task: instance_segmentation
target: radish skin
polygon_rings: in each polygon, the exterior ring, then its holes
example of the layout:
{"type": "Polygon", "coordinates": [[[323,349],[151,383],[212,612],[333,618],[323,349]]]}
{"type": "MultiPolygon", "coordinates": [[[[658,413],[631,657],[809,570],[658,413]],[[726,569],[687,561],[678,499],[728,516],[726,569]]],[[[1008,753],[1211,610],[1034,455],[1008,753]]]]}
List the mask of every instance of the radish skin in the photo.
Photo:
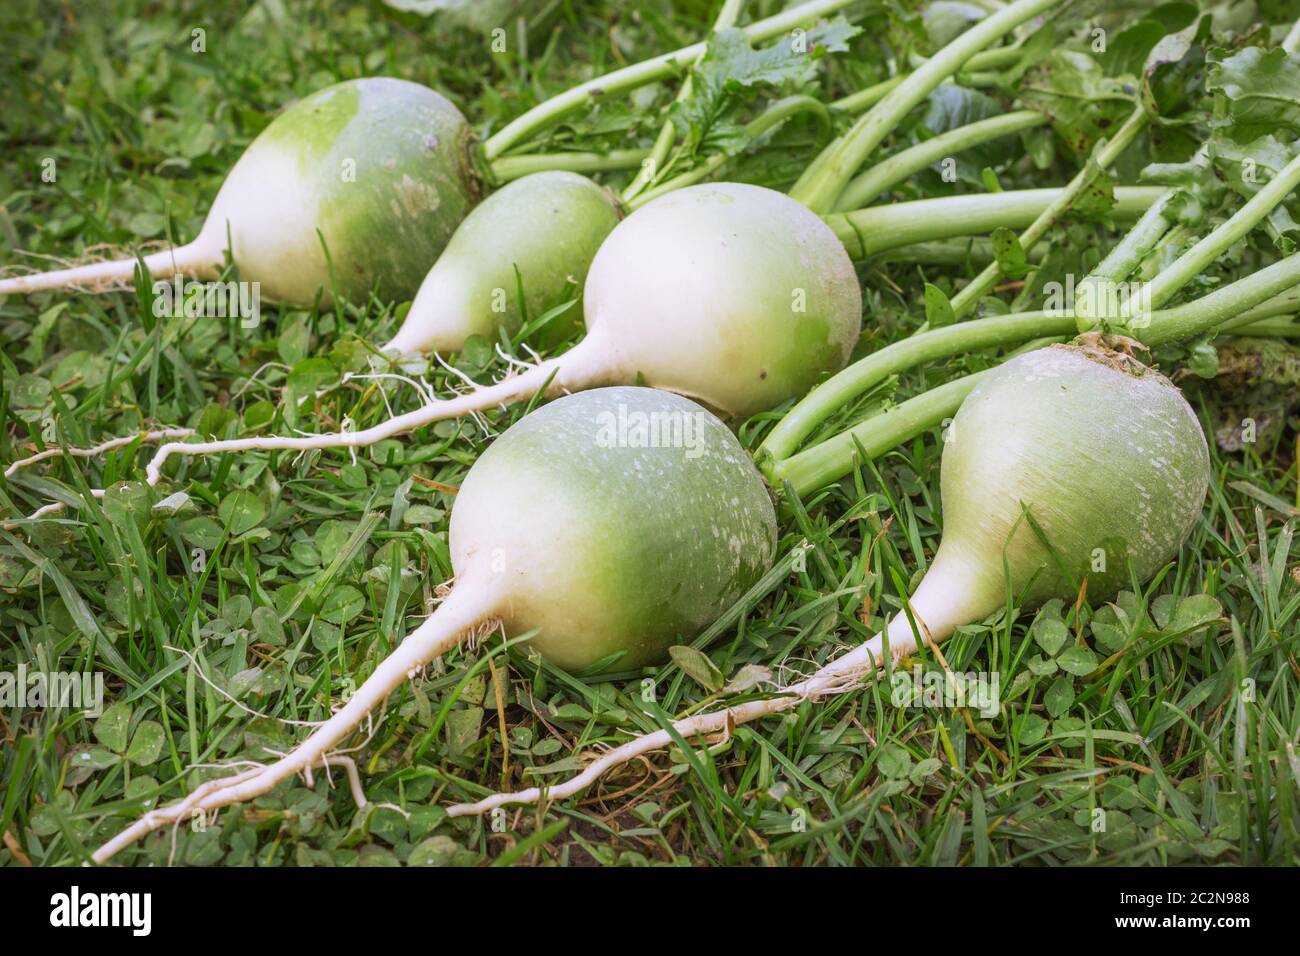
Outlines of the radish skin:
{"type": "MultiPolygon", "coordinates": [[[[1053,597],[1074,598],[1085,579],[1089,598],[1105,601],[1130,581],[1129,572],[1145,582],[1173,558],[1197,521],[1209,486],[1208,443],[1192,409],[1165,376],[1101,345],[1050,346],[1015,358],[986,374],[963,403],[952,424],[940,468],[945,534],[929,570],[907,603],[909,614],[897,614],[882,633],[829,663],[804,680],[780,689],[774,697],[676,721],[673,731],[682,738],[729,733],[735,725],[791,709],[806,700],[854,690],[889,658],[912,654],[921,641],[938,643],[962,625],[985,618],[1006,603],[1008,591],[1019,606],[1035,605],[1053,597]],[[1050,554],[1024,516],[1027,510],[1057,553],[1050,554]]],[[[580,792],[614,767],[675,742],[662,731],[639,737],[599,757],[579,775],[559,786],[502,794],[448,808],[451,816],[482,814],[502,805],[565,799],[580,792]]]]}
{"type": "MultiPolygon", "coordinates": [[[[482,189],[469,157],[474,135],[464,117],[447,98],[418,84],[391,78],[365,78],[332,85],[290,106],[253,141],[227,176],[197,237],[188,245],[145,257],[145,266],[154,277],[182,274],[208,280],[219,275],[228,246],[243,281],[259,282],[261,298],[309,308],[318,296],[331,305],[334,286],[348,299],[363,300],[374,286],[388,299],[409,299],[482,189]]],[[[0,280],[0,295],[76,286],[100,287],[130,280],[137,263],[135,258],[0,280]]]]}
{"type": "Polygon", "coordinates": [[[1085,577],[1090,598],[1105,601],[1130,582],[1130,572],[1144,582],[1173,557],[1198,519],[1208,488],[1210,466],[1205,436],[1190,406],[1166,377],[1124,356],[1096,346],[1054,346],[1017,357],[992,371],[970,394],[955,417],[941,470],[941,493],[945,506],[944,539],[926,580],[937,575],[938,585],[918,588],[913,604],[925,598],[925,609],[957,603],[965,620],[978,620],[1005,602],[1001,549],[1012,570],[1010,585],[1020,604],[1036,604],[1055,596],[1072,596],[1085,577]],[[1061,558],[1064,570],[1051,560],[1020,509],[1023,501],[1061,558]]]}
{"type": "Polygon", "coordinates": [[[495,342],[500,331],[517,332],[522,311],[534,316],[557,299],[570,281],[580,288],[598,248],[623,215],[617,198],[587,178],[570,172],[544,172],[517,179],[488,197],[465,218],[424,280],[397,335],[381,349],[399,353],[460,351],[468,337],[477,334],[495,342]],[[516,294],[520,277],[524,288],[523,309],[516,294]]]}
{"type": "Polygon", "coordinates": [[[479,457],[464,479],[451,514],[450,542],[455,584],[446,600],[389,655],[338,712],[311,734],[304,743],[274,764],[203,785],[181,802],[147,813],[93,854],[100,864],[149,832],[265,793],[293,775],[339,761],[329,753],[397,688],[423,666],[472,635],[503,626],[508,635],[537,631],[530,644],[556,665],[578,671],[603,661],[634,669],[661,660],[670,645],[688,642],[733,604],[765,573],[774,557],[777,531],[773,503],[751,458],[721,420],[688,399],[650,388],[620,387],[588,391],[556,401],[519,420],[479,457]]]}
{"type": "Polygon", "coordinates": [[[861,330],[861,294],[853,264],[830,228],[802,205],[778,192],[745,184],[717,183],[684,188],[647,204],[617,227],[595,257],[585,291],[588,330],[606,333],[612,363],[653,386],[679,392],[732,416],[747,416],[803,394],[846,363],[861,330]]]}

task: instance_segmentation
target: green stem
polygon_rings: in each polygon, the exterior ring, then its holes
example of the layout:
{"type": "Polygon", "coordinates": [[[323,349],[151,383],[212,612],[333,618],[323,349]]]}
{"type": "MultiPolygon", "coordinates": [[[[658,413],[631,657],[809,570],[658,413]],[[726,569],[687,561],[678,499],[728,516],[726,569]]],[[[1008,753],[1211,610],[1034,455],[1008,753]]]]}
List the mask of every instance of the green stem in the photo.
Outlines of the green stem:
{"type": "Polygon", "coordinates": [[[1047,117],[1035,111],[1025,109],[952,129],[900,152],[874,165],[849,183],[836,203],[835,211],[853,210],[867,206],[880,195],[936,162],[980,144],[1029,129],[1046,125],[1049,121],[1047,117]]]}
{"type": "MultiPolygon", "coordinates": [[[[542,103],[513,120],[483,143],[483,156],[489,162],[494,161],[513,147],[599,98],[628,91],[678,74],[704,52],[707,43],[700,42],[612,72],[581,84],[542,103]]],[[[850,5],[855,0],[810,0],[777,15],[751,24],[743,29],[750,42],[764,41],[850,5]]]]}
{"type": "MultiPolygon", "coordinates": [[[[662,125],[653,147],[639,173],[625,189],[621,197],[625,203],[633,199],[644,189],[655,181],[676,139],[676,128],[670,116],[662,125]]],[[[712,28],[712,34],[731,26],[738,20],[744,4],[744,0],[725,0],[712,28]]],[[[692,95],[693,79],[688,75],[680,86],[675,102],[682,103],[692,95]]],[[[705,54],[702,53],[695,61],[697,65],[705,54]]]]}
{"type": "Polygon", "coordinates": [[[491,164],[494,183],[503,184],[533,173],[557,170],[584,173],[602,172],[633,168],[641,164],[649,154],[647,150],[613,150],[605,153],[587,152],[567,152],[513,155],[500,158],[491,164]]]}
{"type": "Polygon", "coordinates": [[[953,325],[903,339],[857,361],[817,387],[787,413],[770,432],[756,453],[759,458],[784,459],[790,457],[808,435],[830,416],[860,395],[894,375],[913,367],[957,354],[1020,343],[1033,338],[1073,333],[1075,320],[1073,314],[1065,311],[1054,313],[1036,311],[988,318],[977,322],[953,325]]]}
{"type": "MultiPolygon", "coordinates": [[[[873,107],[904,82],[908,76],[905,72],[895,76],[829,104],[831,110],[838,112],[858,113],[873,107]]],[[[968,61],[967,66],[1001,67],[1017,61],[1021,54],[1019,48],[1013,46],[980,52],[968,61]]],[[[841,136],[826,146],[801,175],[800,182],[806,182],[821,176],[820,170],[827,166],[835,154],[843,145],[845,137],[841,136]]]]}
{"type": "MultiPolygon", "coordinates": [[[[882,253],[875,261],[880,262],[900,262],[929,265],[962,266],[969,264],[986,264],[994,259],[995,255],[991,240],[982,236],[934,240],[908,245],[882,253]]],[[[1044,252],[1041,247],[1028,253],[1028,260],[1036,265],[1041,262],[1044,252]]]]}
{"type": "Polygon", "coordinates": [[[1127,280],[1139,268],[1146,257],[1169,232],[1173,224],[1169,214],[1176,192],[1171,190],[1154,203],[1093,270],[1078,284],[1073,302],[1078,320],[1080,333],[1088,331],[1110,316],[1100,309],[1101,303],[1110,301],[1109,288],[1127,280]]]}
{"type": "MultiPolygon", "coordinates": [[[[1140,104],[1114,137],[1101,146],[1093,157],[1062,192],[1058,200],[1046,209],[1019,237],[1022,248],[1029,250],[1066,213],[1077,199],[1099,174],[1112,164],[1146,126],[1148,121],[1147,115],[1140,104]]],[[[996,284],[1001,277],[1001,270],[996,262],[985,269],[952,299],[951,305],[958,319],[964,317],[996,284]]]]}
{"type": "Polygon", "coordinates": [[[906,78],[907,74],[900,73],[857,92],[844,97],[829,104],[831,109],[837,112],[859,113],[874,106],[889,93],[900,85],[906,78]]]}
{"type": "Polygon", "coordinates": [[[1194,236],[1193,229],[1184,223],[1177,223],[1168,230],[1161,239],[1158,245],[1150,249],[1133,274],[1133,278],[1144,282],[1149,281],[1157,275],[1175,255],[1177,251],[1187,245],[1194,236]]]}
{"type": "Polygon", "coordinates": [[[1286,258],[1194,301],[1137,317],[1144,320],[1133,325],[1131,334],[1141,342],[1153,346],[1187,340],[1224,325],[1230,320],[1246,313],[1300,284],[1300,254],[1294,254],[1286,258]]]}
{"type": "MultiPolygon", "coordinates": [[[[1074,333],[1076,319],[1072,311],[1047,312],[1039,311],[992,317],[975,322],[952,325],[904,339],[863,358],[816,388],[778,422],[756,452],[756,458],[777,487],[790,476],[787,463],[794,462],[801,481],[820,474],[828,482],[846,473],[835,469],[851,467],[852,441],[845,435],[862,435],[883,417],[874,417],[799,454],[792,454],[806,437],[848,402],[892,376],[918,365],[962,353],[1023,343],[1032,339],[1074,333]]],[[[1216,328],[1231,329],[1233,318],[1257,321],[1263,316],[1260,305],[1277,308],[1292,298],[1281,294],[1300,286],[1300,254],[1296,254],[1190,303],[1149,314],[1149,322],[1132,332],[1137,339],[1152,347],[1193,338],[1216,328]]],[[[912,414],[898,419],[903,422],[921,421],[912,414]]]]}
{"type": "MultiPolygon", "coordinates": [[[[824,103],[810,96],[796,95],[777,101],[745,127],[744,139],[747,146],[769,130],[794,115],[806,112],[812,113],[826,129],[830,126],[830,116],[824,103]]],[[[694,168],[664,183],[642,192],[634,198],[624,203],[629,210],[634,210],[663,195],[702,181],[723,166],[733,155],[726,153],[714,154],[694,168]]]]}
{"type": "MultiPolygon", "coordinates": [[[[829,104],[829,108],[834,112],[858,113],[873,107],[904,82],[908,78],[908,73],[900,73],[895,76],[829,104]]],[[[984,66],[995,67],[1004,66],[1017,60],[1022,53],[1016,46],[980,52],[968,61],[968,66],[984,66]]],[[[800,178],[801,182],[811,181],[821,175],[820,170],[827,166],[837,151],[842,147],[845,137],[840,136],[826,146],[805,169],[800,178]]]]}
{"type": "Polygon", "coordinates": [[[1300,289],[1292,289],[1248,309],[1228,324],[1225,328],[1234,328],[1240,325],[1248,325],[1252,323],[1300,312],[1300,289]]]}
{"type": "MultiPolygon", "coordinates": [[[[1182,255],[1141,290],[1138,299],[1145,308],[1154,309],[1167,302],[1192,279],[1211,265],[1230,247],[1248,234],[1300,185],[1300,155],[1289,163],[1232,216],[1182,255]]],[[[1121,316],[1133,315],[1135,304],[1131,299],[1125,306],[1121,316]]]]}
{"type": "MultiPolygon", "coordinates": [[[[907,73],[901,73],[859,91],[832,102],[829,107],[836,112],[858,113],[872,107],[903,82],[907,78],[907,73]]],[[[1014,45],[995,49],[982,51],[967,62],[966,67],[971,70],[985,70],[1002,68],[1015,63],[1023,53],[1019,47],[1014,45]]],[[[927,61],[923,58],[919,58],[914,66],[922,66],[927,61]]],[[[965,74],[959,74],[959,79],[963,79],[965,74]]]]}
{"type": "MultiPolygon", "coordinates": [[[[654,180],[656,171],[660,168],[675,141],[675,127],[670,119],[663,124],[652,148],[648,153],[637,175],[623,191],[622,198],[625,203],[633,199],[648,185],[654,180]]],[[[689,92],[692,80],[688,76],[681,88],[681,92],[689,92]]]]}
{"type": "Polygon", "coordinates": [[[1291,338],[1300,337],[1300,322],[1295,321],[1295,316],[1269,320],[1242,325],[1238,325],[1235,321],[1222,327],[1223,332],[1231,332],[1234,336],[1251,337],[1276,337],[1291,338]]]}
{"type": "Polygon", "coordinates": [[[1171,228],[1170,207],[1177,193],[1171,190],[1159,199],[1120,240],[1087,277],[1116,282],[1120,282],[1129,278],[1151,250],[1171,228]]]}
{"type": "MultiPolygon", "coordinates": [[[[823,217],[853,258],[860,259],[891,249],[910,244],[965,235],[984,235],[998,228],[1020,228],[1042,218],[1044,211],[1059,205],[1062,189],[1033,189],[930,199],[892,204],[823,217]]],[[[1116,189],[1115,219],[1126,220],[1136,219],[1167,190],[1163,187],[1121,187],[1116,189]]]]}
{"type": "Polygon", "coordinates": [[[795,456],[781,460],[768,459],[761,466],[772,488],[779,489],[789,480],[797,494],[802,497],[848,474],[858,463],[859,455],[857,445],[861,446],[867,457],[874,458],[955,415],[962,402],[986,371],[956,379],[893,407],[795,456]]]}
{"type": "Polygon", "coordinates": [[[1016,27],[1058,4],[1062,0],[1018,0],[1013,5],[980,21],[947,45],[884,97],[875,107],[857,121],[843,138],[830,146],[827,161],[814,163],[815,173],[805,173],[789,194],[819,214],[833,209],[841,191],[870,155],[905,116],[946,78],[954,73],[973,56],[996,41],[1016,27]]]}

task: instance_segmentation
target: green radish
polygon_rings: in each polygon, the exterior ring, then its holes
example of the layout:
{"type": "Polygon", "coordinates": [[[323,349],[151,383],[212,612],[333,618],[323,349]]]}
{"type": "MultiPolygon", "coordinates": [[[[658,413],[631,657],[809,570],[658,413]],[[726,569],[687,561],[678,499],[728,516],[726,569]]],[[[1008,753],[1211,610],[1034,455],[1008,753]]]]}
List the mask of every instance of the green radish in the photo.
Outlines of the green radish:
{"type": "Polygon", "coordinates": [[[301,450],[332,447],[363,447],[433,422],[532,398],[605,385],[642,383],[689,396],[728,416],[748,416],[801,395],[845,365],[861,330],[861,295],[853,265],[831,229],[805,207],[781,193],[748,184],[715,183],[684,188],[651,201],[615,226],[594,257],[583,293],[587,337],[568,352],[496,384],[428,404],[362,431],[303,437],[264,436],[196,443],[169,442],[158,449],[145,474],[150,485],[160,481],[162,465],[171,454],[199,455],[251,450],[301,450]]]}
{"type": "MultiPolygon", "coordinates": [[[[1086,578],[1089,600],[1106,601],[1134,578],[1145,581],[1175,555],[1199,517],[1208,488],[1209,460],[1206,438],[1191,407],[1167,378],[1126,355],[1099,345],[1056,345],[1017,357],[995,369],[971,391],[951,424],[942,460],[941,493],[944,509],[944,538],[933,563],[908,603],[936,641],[945,638],[959,625],[984,618],[1006,602],[1008,591],[1018,605],[1036,605],[1052,597],[1073,598],[1086,578]]],[[[905,616],[899,615],[889,633],[895,655],[916,646],[905,616]]]]}
{"type": "MultiPolygon", "coordinates": [[[[483,189],[470,158],[474,135],[463,114],[444,96],[418,84],[393,78],[364,78],[332,85],[291,105],[252,142],[226,178],[197,237],[185,246],[144,257],[151,276],[186,274],[207,280],[218,276],[228,247],[243,281],[259,283],[261,298],[309,307],[319,294],[329,304],[334,289],[349,299],[363,299],[374,286],[389,299],[409,299],[483,189]]],[[[0,281],[0,294],[32,292],[74,285],[120,282],[132,276],[137,260],[125,259],[0,281]]]]}
{"type": "Polygon", "coordinates": [[[382,350],[399,352],[458,352],[470,336],[479,335],[495,342],[499,329],[516,332],[522,312],[534,316],[556,300],[570,282],[580,287],[599,246],[619,222],[623,211],[615,195],[587,178],[567,171],[534,173],[514,181],[494,193],[468,214],[421,285],[398,333],[382,350]],[[524,293],[522,309],[517,292],[521,280],[524,293]]]}
{"type": "Polygon", "coordinates": [[[331,754],[392,692],[423,666],[468,638],[501,627],[511,636],[537,630],[530,643],[552,662],[574,671],[601,664],[635,669],[663,659],[670,645],[689,642],[746,592],[770,567],[776,548],[776,517],[767,489],[748,454],[722,422],[695,402],[654,388],[622,387],[594,390],[561,399],[526,416],[504,433],[473,465],[459,490],[449,526],[455,586],[435,612],[406,637],[349,699],[299,747],[274,763],[202,785],[180,803],[149,812],[93,854],[98,864],[152,830],[264,794],[286,778],[349,760],[331,754]]]}
{"type": "MultiPolygon", "coordinates": [[[[1135,577],[1143,582],[1174,557],[1200,515],[1209,483],[1209,455],[1203,429],[1180,391],[1160,373],[1089,339],[1089,344],[1055,345],[1020,355],[986,373],[962,403],[948,430],[941,466],[944,536],[932,564],[908,602],[914,619],[935,642],[947,638],[958,626],[987,617],[1011,598],[1018,606],[1035,605],[1053,597],[1073,599],[1086,580],[1089,600],[1105,601],[1135,577]]],[[[882,660],[886,637],[893,657],[914,650],[918,641],[907,616],[899,614],[887,630],[845,658],[882,660]]]]}
{"type": "MultiPolygon", "coordinates": [[[[1159,373],[1099,344],[1055,346],[1023,354],[988,372],[963,403],[951,426],[940,469],[945,534],[934,559],[906,606],[882,633],[773,696],[677,721],[672,730],[645,735],[602,755],[572,780],[547,788],[546,800],[563,800],[580,792],[611,768],[684,738],[728,731],[735,725],[793,708],[806,700],[853,690],[885,660],[911,653],[918,645],[918,631],[932,641],[941,641],[962,625],[983,619],[1011,600],[1022,607],[1054,598],[1075,599],[1086,582],[1088,599],[1105,600],[1134,577],[1145,582],[1173,558],[1200,517],[1210,475],[1207,442],[1198,420],[1179,390],[1159,373]]],[[[542,796],[536,788],[451,807],[451,816],[485,813],[508,803],[535,803],[542,796]]]]}
{"type": "Polygon", "coordinates": [[[529,643],[553,663],[576,672],[614,656],[620,669],[638,668],[661,661],[670,645],[689,639],[713,621],[762,575],[774,558],[776,527],[772,503],[752,460],[721,421],[692,401],[654,388],[612,387],[567,396],[528,415],[496,441],[475,462],[458,493],[448,532],[456,579],[489,571],[495,611],[510,634],[541,629],[529,643]]]}
{"type": "Polygon", "coordinates": [[[854,267],[827,224],[784,194],[748,184],[714,183],[685,188],[646,204],[617,228],[601,248],[591,268],[585,290],[588,338],[564,357],[606,373],[616,369],[628,382],[640,375],[647,384],[685,394],[729,415],[746,416],[799,396],[846,363],[861,330],[861,295],[854,267]]]}

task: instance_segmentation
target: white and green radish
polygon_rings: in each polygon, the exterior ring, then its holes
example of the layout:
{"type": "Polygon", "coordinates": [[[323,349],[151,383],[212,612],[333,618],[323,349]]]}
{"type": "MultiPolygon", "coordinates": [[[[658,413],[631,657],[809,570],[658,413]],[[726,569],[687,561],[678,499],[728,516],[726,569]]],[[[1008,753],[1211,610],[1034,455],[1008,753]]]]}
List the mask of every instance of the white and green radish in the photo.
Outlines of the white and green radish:
{"type": "Polygon", "coordinates": [[[295,774],[330,767],[331,753],[397,688],[427,663],[474,635],[502,626],[507,636],[536,631],[530,644],[552,662],[571,671],[614,662],[622,671],[660,661],[671,645],[690,641],[745,593],[771,565],[776,547],[776,521],[770,496],[749,455],[721,421],[693,401],[655,389],[619,386],[566,397],[527,415],[503,434],[472,466],[457,495],[450,522],[450,544],[455,584],[434,614],[408,635],[340,709],[294,750],[273,764],[207,783],[178,804],[149,812],[93,854],[99,864],[150,831],[263,794],[295,774]]]}
{"type": "Polygon", "coordinates": [[[845,365],[861,328],[861,295],[853,265],[831,229],[805,207],[779,192],[745,184],[717,183],[689,187],[654,200],[618,224],[595,254],[583,293],[587,337],[569,351],[503,381],[454,398],[434,402],[361,431],[302,437],[257,436],[223,441],[163,444],[147,467],[147,482],[157,484],[163,463],[172,454],[201,455],[250,450],[301,450],[332,447],[362,447],[434,422],[531,398],[604,385],[642,383],[687,395],[728,416],[747,416],[801,395],[845,365]]]}
{"type": "Polygon", "coordinates": [[[536,315],[555,301],[570,283],[580,288],[599,246],[622,218],[623,210],[616,196],[586,177],[568,171],[534,173],[509,183],[479,204],[461,223],[421,285],[399,331],[381,350],[401,353],[459,351],[470,336],[479,335],[495,341],[500,330],[516,333],[522,314],[536,315]],[[518,289],[522,283],[523,302],[518,301],[518,289]]]}
{"type": "MultiPolygon", "coordinates": [[[[226,178],[197,237],[184,246],[144,257],[151,276],[185,274],[208,280],[219,275],[228,248],[242,280],[260,283],[260,296],[270,300],[309,307],[319,294],[328,303],[334,291],[351,299],[363,298],[373,287],[392,300],[409,298],[483,189],[472,162],[473,131],[460,111],[441,94],[415,83],[391,78],[364,78],[332,85],[289,106],[252,142],[226,178]]],[[[27,293],[68,286],[119,283],[132,277],[137,260],[131,258],[0,280],[0,294],[27,293]]]]}
{"type": "MultiPolygon", "coordinates": [[[[941,493],[944,516],[943,540],[920,584],[884,632],[771,697],[678,721],[673,730],[681,738],[722,732],[737,724],[789,709],[808,699],[854,689],[886,659],[913,652],[920,640],[941,641],[961,625],[979,621],[1006,604],[1034,605],[1054,597],[1074,599],[1086,583],[1088,598],[1103,601],[1134,578],[1146,581],[1174,557],[1201,515],[1210,473],[1207,443],[1199,421],[1179,390],[1159,373],[1099,344],[1054,346],[1026,353],[987,373],[963,403],[952,424],[941,462],[941,493]]],[[[671,734],[646,735],[604,754],[575,779],[547,789],[546,798],[560,800],[576,794],[614,766],[674,743],[671,734]]],[[[478,814],[508,803],[534,803],[543,796],[535,789],[451,807],[452,815],[478,814]]]]}

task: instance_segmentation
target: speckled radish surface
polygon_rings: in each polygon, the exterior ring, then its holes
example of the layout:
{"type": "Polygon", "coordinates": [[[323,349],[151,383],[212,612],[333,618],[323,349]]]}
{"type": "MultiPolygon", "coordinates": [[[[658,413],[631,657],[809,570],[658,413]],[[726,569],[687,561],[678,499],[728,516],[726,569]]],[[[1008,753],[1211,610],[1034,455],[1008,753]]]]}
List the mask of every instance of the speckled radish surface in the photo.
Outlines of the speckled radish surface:
{"type": "MultiPolygon", "coordinates": [[[[556,301],[570,282],[580,292],[597,249],[622,218],[620,206],[613,194],[582,175],[559,171],[533,174],[511,182],[487,198],[467,215],[426,277],[396,337],[384,347],[402,352],[460,350],[471,335],[477,334],[495,341],[501,328],[513,334],[519,327],[521,315],[518,288],[522,279],[525,309],[532,318],[556,301]]],[[[567,321],[554,323],[543,331],[536,344],[541,347],[564,338],[581,315],[580,306],[574,306],[567,321]]]]}
{"type": "Polygon", "coordinates": [[[1021,355],[996,369],[969,394],[952,424],[942,460],[941,485],[945,533],[936,566],[943,560],[978,572],[980,604],[996,606],[1004,599],[1002,547],[1005,542],[1014,593],[1026,603],[1072,594],[1086,575],[1089,600],[1102,601],[1130,582],[1130,565],[1139,580],[1146,580],[1164,563],[1172,560],[1201,512],[1209,481],[1208,449],[1202,428],[1180,391],[1159,373],[1105,350],[1058,345],[1021,355]],[[1064,566],[1057,564],[1021,513],[1027,507],[1064,566]]]}
{"type": "Polygon", "coordinates": [[[671,644],[687,643],[756,581],[773,561],[776,537],[775,512],[764,483],[748,455],[722,422],[694,402],[661,390],[613,386],[564,397],[531,413],[498,438],[473,465],[457,496],[450,521],[450,541],[455,574],[500,597],[499,614],[511,635],[539,628],[531,644],[558,666],[577,670],[624,651],[614,666],[621,670],[660,661],[671,644]],[[651,422],[658,422],[659,447],[652,447],[651,422]]]}
{"type": "Polygon", "coordinates": [[[441,94],[413,82],[383,77],[352,80],[322,89],[289,107],[256,138],[226,178],[196,243],[220,251],[226,248],[228,226],[235,261],[246,281],[260,281],[263,298],[307,306],[321,289],[330,299],[330,273],[317,229],[324,235],[340,294],[361,300],[374,285],[390,300],[409,299],[479,196],[480,186],[469,161],[473,133],[461,112],[441,94]]]}
{"type": "Polygon", "coordinates": [[[601,247],[591,267],[585,292],[585,313],[589,334],[598,336],[630,381],[640,374],[648,384],[686,394],[730,415],[748,415],[801,395],[846,363],[861,330],[862,298],[854,268],[840,242],[821,219],[784,194],[762,187],[733,183],[710,183],[682,189],[650,202],[619,224],[601,247]]]}

